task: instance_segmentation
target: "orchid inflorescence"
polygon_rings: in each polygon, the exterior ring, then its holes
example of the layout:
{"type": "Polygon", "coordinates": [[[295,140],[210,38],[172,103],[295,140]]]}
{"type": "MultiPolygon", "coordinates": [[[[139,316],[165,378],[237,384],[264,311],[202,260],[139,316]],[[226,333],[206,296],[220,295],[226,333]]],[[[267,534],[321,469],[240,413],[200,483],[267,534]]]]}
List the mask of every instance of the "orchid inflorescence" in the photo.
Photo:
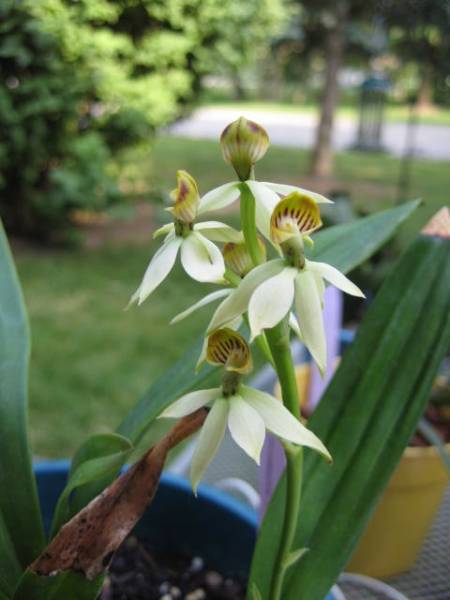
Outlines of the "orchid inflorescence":
{"type": "Polygon", "coordinates": [[[161,417],[181,418],[203,407],[210,410],[201,431],[191,464],[191,480],[194,491],[219,447],[227,426],[234,441],[258,464],[266,430],[278,436],[284,443],[310,447],[330,459],[328,451],[314,433],[306,428],[282,403],[269,394],[244,385],[241,380],[252,368],[250,344],[257,340],[265,340],[265,333],[284,322],[297,334],[308,349],[322,373],[326,370],[326,344],[322,312],[326,281],[351,295],[364,297],[359,288],[333,266],[305,258],[305,246],[313,245],[312,234],[322,225],[319,204],[331,202],[321,195],[295,186],[255,181],[254,165],[265,153],[269,144],[268,135],[260,125],[242,117],[226,127],[220,138],[225,161],[233,166],[240,179],[216,188],[201,197],[195,179],[185,171],[177,171],[177,188],[171,193],[175,203],[168,210],[173,216],[173,221],[155,232],[154,237],[165,236],[163,244],[153,257],[138,288],[130,300],[141,304],[162,282],[169,274],[180,252],[182,267],[190,277],[200,282],[212,282],[221,286],[175,317],[172,324],[187,317],[195,311],[217,300],[221,300],[208,326],[198,368],[206,361],[224,368],[222,387],[194,391],[179,398],[162,413],[161,417]],[[200,215],[228,207],[240,198],[240,202],[254,201],[253,232],[247,223],[242,223],[243,233],[218,221],[196,221],[200,215]],[[250,330],[249,343],[239,331],[244,319],[250,330]],[[224,244],[222,251],[216,243],[224,244]],[[267,251],[264,239],[270,244],[267,251]]]}

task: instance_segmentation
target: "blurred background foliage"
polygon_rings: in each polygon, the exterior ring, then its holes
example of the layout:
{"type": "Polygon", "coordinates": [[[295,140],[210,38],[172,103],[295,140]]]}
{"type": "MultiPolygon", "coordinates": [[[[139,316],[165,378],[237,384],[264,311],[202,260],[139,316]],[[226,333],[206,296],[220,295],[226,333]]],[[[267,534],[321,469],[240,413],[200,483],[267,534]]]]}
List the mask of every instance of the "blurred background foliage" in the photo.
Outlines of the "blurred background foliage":
{"type": "Polygon", "coordinates": [[[200,93],[202,77],[221,66],[222,72],[234,75],[240,68],[260,56],[267,39],[277,31],[284,17],[281,0],[250,0],[242,4],[231,0],[178,0],[121,2],[113,0],[25,0],[21,2],[6,0],[0,9],[0,50],[2,86],[0,90],[0,184],[2,216],[9,231],[43,240],[66,241],[67,227],[75,209],[102,210],[121,198],[110,165],[111,152],[117,153],[123,148],[149,140],[156,128],[169,123],[181,115],[185,107],[195,101],[200,93]]]}

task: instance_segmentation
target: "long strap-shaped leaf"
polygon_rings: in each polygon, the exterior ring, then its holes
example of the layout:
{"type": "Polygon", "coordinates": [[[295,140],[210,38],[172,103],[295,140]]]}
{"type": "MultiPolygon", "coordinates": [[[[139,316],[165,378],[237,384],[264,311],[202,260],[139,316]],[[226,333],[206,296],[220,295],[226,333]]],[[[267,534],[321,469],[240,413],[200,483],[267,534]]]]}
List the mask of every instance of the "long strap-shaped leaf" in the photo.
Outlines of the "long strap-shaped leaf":
{"type": "MultiPolygon", "coordinates": [[[[43,547],[44,537],[34,476],[33,475],[27,431],[28,405],[28,377],[29,343],[28,325],[19,283],[3,228],[0,222],[0,510],[18,559],[22,566],[28,565],[43,547]]],[[[0,548],[0,561],[6,560],[1,555],[4,549],[0,548]]]]}
{"type": "Polygon", "coordinates": [[[13,600],[93,600],[97,598],[103,584],[103,575],[92,581],[87,580],[83,575],[73,572],[64,572],[52,577],[41,577],[29,571],[27,571],[22,578],[13,596],[13,600]]]}
{"type": "MultiPolygon", "coordinates": [[[[306,454],[304,492],[295,542],[297,548],[309,547],[309,551],[289,573],[283,594],[286,600],[322,600],[350,557],[352,551],[417,424],[426,404],[435,374],[450,342],[450,240],[421,236],[401,259],[384,284],[366,316],[355,341],[345,355],[337,372],[310,422],[310,426],[326,444],[334,458],[334,465],[329,469],[312,453],[306,454]]],[[[268,598],[271,569],[279,535],[276,525],[281,517],[284,500],[284,480],[282,480],[266,515],[258,542],[250,578],[264,598],[268,598]]]]}

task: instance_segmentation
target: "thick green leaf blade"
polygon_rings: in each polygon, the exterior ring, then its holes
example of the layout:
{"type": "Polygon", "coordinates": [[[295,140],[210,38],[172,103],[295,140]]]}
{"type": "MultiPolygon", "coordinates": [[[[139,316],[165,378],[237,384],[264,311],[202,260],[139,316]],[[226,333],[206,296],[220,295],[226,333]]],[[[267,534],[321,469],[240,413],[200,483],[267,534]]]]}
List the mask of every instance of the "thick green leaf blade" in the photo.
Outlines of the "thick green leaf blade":
{"type": "Polygon", "coordinates": [[[392,209],[388,209],[367,217],[346,224],[333,226],[319,232],[314,236],[315,244],[310,254],[312,259],[329,263],[344,272],[349,272],[369,258],[378,250],[392,237],[399,227],[416,209],[420,205],[420,200],[413,200],[392,209]]]}
{"type": "Polygon", "coordinates": [[[118,471],[130,455],[133,449],[132,444],[124,437],[118,434],[110,433],[101,433],[89,437],[75,454],[69,475],[68,481],[58,501],[53,520],[51,536],[55,535],[59,529],[79,508],[76,503],[71,502],[70,498],[73,491],[92,482],[97,482],[106,478],[115,476],[118,471]]]}
{"type": "MultiPolygon", "coordinates": [[[[334,457],[334,467],[328,468],[312,453],[307,452],[305,458],[305,479],[300,516],[294,544],[298,547],[307,546],[311,550],[290,573],[286,582],[283,598],[295,600],[322,600],[349,559],[352,551],[419,420],[428,399],[433,379],[450,341],[450,248],[448,240],[420,237],[403,257],[384,284],[361,325],[356,339],[345,355],[337,372],[309,424],[325,443],[334,457]]],[[[279,538],[279,523],[284,503],[284,479],[282,479],[269,508],[259,537],[250,579],[257,584],[264,598],[268,597],[271,569],[279,538]]]]}
{"type": "Polygon", "coordinates": [[[37,494],[36,485],[32,470],[31,457],[27,433],[28,403],[28,382],[29,340],[28,325],[20,287],[4,231],[0,223],[0,270],[1,274],[0,293],[0,509],[18,558],[23,567],[27,566],[40,551],[44,543],[44,535],[37,494]]]}
{"type": "Polygon", "coordinates": [[[103,576],[100,577],[93,581],[87,580],[83,575],[72,572],[64,572],[52,577],[41,577],[27,570],[21,580],[13,596],[13,600],[95,600],[98,596],[101,590],[103,583],[103,576]]]}
{"type": "Polygon", "coordinates": [[[141,400],[129,414],[118,428],[116,432],[130,439],[136,446],[145,433],[147,429],[157,416],[176,399],[182,395],[196,388],[200,388],[202,384],[206,381],[217,368],[208,366],[204,367],[199,373],[195,373],[195,367],[202,348],[203,339],[201,338],[183,354],[181,358],[152,385],[141,400]]]}
{"type": "Polygon", "coordinates": [[[23,572],[23,569],[17,557],[15,548],[10,537],[9,532],[4,521],[1,512],[0,515],[0,600],[1,600],[3,594],[9,598],[11,598],[16,585],[23,572]]]}

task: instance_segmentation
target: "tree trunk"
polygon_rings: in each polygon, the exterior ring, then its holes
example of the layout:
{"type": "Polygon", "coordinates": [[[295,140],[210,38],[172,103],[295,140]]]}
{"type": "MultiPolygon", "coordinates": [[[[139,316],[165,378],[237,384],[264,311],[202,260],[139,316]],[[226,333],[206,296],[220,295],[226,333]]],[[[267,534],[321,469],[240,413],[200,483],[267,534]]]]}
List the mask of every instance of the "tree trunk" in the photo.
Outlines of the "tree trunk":
{"type": "Polygon", "coordinates": [[[421,79],[419,87],[416,106],[419,111],[425,111],[430,109],[433,105],[433,95],[432,74],[432,70],[429,65],[424,65],[421,75],[421,79]]]}
{"type": "Polygon", "coordinates": [[[325,56],[326,64],[324,90],[322,95],[320,119],[310,166],[310,174],[316,176],[332,176],[333,167],[332,132],[334,115],[338,99],[338,76],[343,61],[345,41],[345,30],[347,14],[346,2],[337,2],[336,24],[327,33],[325,43],[325,56]]]}

